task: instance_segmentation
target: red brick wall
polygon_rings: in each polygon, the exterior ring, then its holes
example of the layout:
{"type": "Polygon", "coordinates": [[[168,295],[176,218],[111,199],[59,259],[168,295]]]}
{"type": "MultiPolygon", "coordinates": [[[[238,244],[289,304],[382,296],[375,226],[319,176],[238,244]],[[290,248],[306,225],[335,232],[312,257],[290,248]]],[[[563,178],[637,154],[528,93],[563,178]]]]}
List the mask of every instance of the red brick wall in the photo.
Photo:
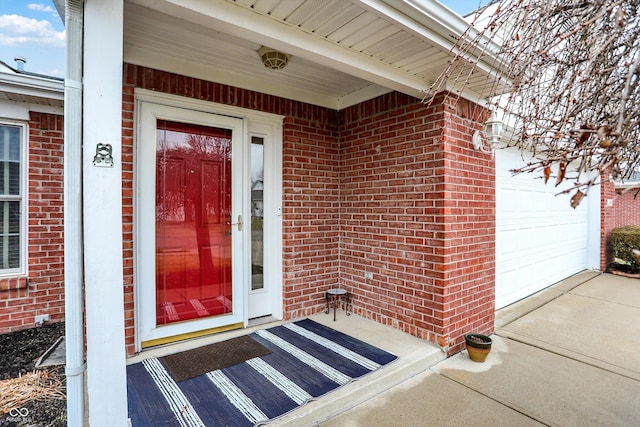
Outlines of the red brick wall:
{"type": "Polygon", "coordinates": [[[487,333],[493,330],[494,311],[495,215],[495,166],[491,156],[479,154],[471,148],[471,132],[479,127],[472,106],[461,100],[457,105],[452,99],[441,97],[437,106],[427,108],[416,99],[394,93],[347,109],[342,113],[341,198],[341,282],[353,292],[356,313],[439,344],[453,353],[461,348],[464,333],[473,331],[487,333]],[[372,273],[372,279],[365,278],[365,273],[372,273]]]}
{"type": "Polygon", "coordinates": [[[444,158],[445,189],[444,194],[444,215],[441,219],[445,223],[444,252],[442,279],[445,284],[445,299],[444,332],[450,339],[450,353],[461,350],[464,343],[464,334],[474,332],[488,334],[494,331],[495,309],[495,218],[496,214],[495,175],[495,160],[492,155],[480,153],[473,148],[471,141],[474,130],[482,130],[482,125],[489,117],[489,112],[479,108],[468,101],[446,96],[443,100],[445,108],[444,142],[441,154],[444,158]]]}
{"type": "Polygon", "coordinates": [[[607,267],[613,260],[611,259],[609,241],[611,232],[614,228],[623,227],[629,225],[640,225],[640,194],[637,189],[616,190],[614,184],[608,179],[602,179],[601,188],[601,241],[600,256],[601,261],[600,270],[605,271],[607,267]],[[608,203],[613,203],[609,207],[608,203]]]}
{"type": "Polygon", "coordinates": [[[443,121],[434,116],[430,117],[417,99],[392,93],[342,111],[341,202],[341,280],[345,288],[352,292],[355,312],[367,318],[404,330],[422,338],[434,340],[430,333],[438,323],[436,311],[441,311],[442,301],[438,297],[433,275],[436,250],[433,237],[442,227],[436,223],[437,208],[433,205],[440,179],[434,178],[439,165],[430,150],[435,138],[429,134],[440,135],[443,121]]]}
{"type": "Polygon", "coordinates": [[[64,304],[63,201],[63,117],[58,115],[30,112],[28,151],[29,162],[28,171],[29,192],[28,201],[28,277],[0,278],[0,289],[12,288],[12,290],[0,290],[0,333],[5,333],[34,326],[34,316],[44,314],[50,314],[52,323],[64,320],[64,304]]]}
{"type": "Polygon", "coordinates": [[[613,206],[608,206],[609,201],[614,201],[615,197],[615,188],[613,183],[608,177],[601,177],[601,209],[600,230],[601,234],[600,255],[600,267],[601,271],[605,271],[611,260],[609,260],[609,239],[611,231],[615,226],[615,210],[613,206]]]}
{"type": "Polygon", "coordinates": [[[339,141],[335,117],[330,123],[309,119],[305,119],[288,116],[284,124],[283,173],[283,299],[285,320],[315,314],[324,307],[324,297],[326,289],[336,286],[339,282],[338,246],[339,242],[339,141]]]}
{"type": "Polygon", "coordinates": [[[123,90],[123,178],[126,336],[128,353],[134,352],[133,250],[133,130],[134,88],[141,88],[278,114],[285,116],[283,134],[283,297],[285,320],[309,315],[324,309],[324,292],[330,287],[343,285],[353,292],[356,313],[440,344],[452,351],[461,349],[463,333],[471,331],[489,333],[493,327],[494,242],[495,223],[494,164],[491,156],[479,154],[471,148],[471,131],[479,127],[471,105],[442,98],[449,106],[425,107],[416,99],[395,92],[338,112],[272,96],[132,65],[125,65],[125,82],[123,90]],[[372,280],[364,280],[364,271],[374,274],[372,280]]]}
{"type": "Polygon", "coordinates": [[[125,285],[125,324],[128,355],[134,352],[134,320],[133,227],[133,128],[134,88],[140,88],[272,113],[286,116],[283,131],[283,308],[287,319],[308,315],[317,312],[323,308],[325,290],[336,285],[338,280],[338,160],[339,150],[337,113],[327,109],[273,96],[133,65],[126,64],[124,68],[123,111],[123,206],[125,285]]]}
{"type": "Polygon", "coordinates": [[[640,226],[640,189],[636,188],[635,189],[621,190],[617,190],[614,198],[613,207],[615,213],[614,228],[627,226],[628,225],[640,226]]]}
{"type": "MultiPolygon", "coordinates": [[[[133,197],[134,189],[134,112],[135,101],[134,96],[134,86],[131,79],[131,74],[135,75],[135,69],[124,76],[125,82],[123,89],[122,152],[122,204],[123,220],[122,224],[123,230],[123,266],[125,330],[125,343],[128,355],[135,354],[135,308],[134,301],[135,297],[134,280],[134,252],[133,237],[134,233],[133,224],[134,201],[133,197]]],[[[125,73],[129,69],[125,66],[125,73]]]]}

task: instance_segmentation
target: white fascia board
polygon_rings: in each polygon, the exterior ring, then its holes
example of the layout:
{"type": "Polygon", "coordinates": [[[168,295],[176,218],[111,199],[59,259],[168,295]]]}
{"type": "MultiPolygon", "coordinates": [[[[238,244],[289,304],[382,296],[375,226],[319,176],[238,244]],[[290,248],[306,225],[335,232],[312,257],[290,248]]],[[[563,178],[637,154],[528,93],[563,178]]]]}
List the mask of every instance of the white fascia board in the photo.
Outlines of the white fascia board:
{"type": "Polygon", "coordinates": [[[64,107],[51,106],[47,105],[35,104],[27,104],[27,106],[31,112],[35,112],[48,114],[59,115],[64,115],[64,107]]]}
{"type": "Polygon", "coordinates": [[[29,121],[30,118],[29,113],[29,106],[23,103],[19,103],[12,101],[0,101],[0,119],[7,119],[25,121],[29,121]]]}
{"type": "MultiPolygon", "coordinates": [[[[444,90],[454,95],[457,95],[480,106],[485,108],[492,109],[492,105],[487,101],[487,96],[456,82],[450,81],[445,84],[444,90]]],[[[428,96],[432,96],[429,93],[428,96]]]]}
{"type": "Polygon", "coordinates": [[[343,96],[339,98],[337,103],[336,110],[341,110],[349,107],[388,93],[392,91],[391,89],[374,84],[353,92],[343,96]]]}
{"type": "Polygon", "coordinates": [[[615,189],[629,189],[640,188],[640,182],[638,181],[634,181],[624,182],[618,181],[614,183],[615,189]]]}
{"type": "Polygon", "coordinates": [[[450,50],[455,44],[451,36],[458,36],[463,34],[467,29],[469,25],[463,18],[445,7],[437,1],[425,0],[420,1],[404,0],[352,0],[353,3],[379,16],[384,16],[404,29],[416,35],[427,39],[445,50],[450,50]]]}
{"type": "Polygon", "coordinates": [[[18,74],[0,74],[0,91],[19,94],[23,95],[55,100],[64,100],[64,81],[52,80],[43,78],[18,74]]]}
{"type": "Polygon", "coordinates": [[[295,28],[223,0],[131,0],[136,4],[219,31],[247,40],[260,43],[295,56],[319,63],[334,69],[407,94],[418,97],[433,83],[378,61],[372,58],[295,28]]]}
{"type": "MultiPolygon", "coordinates": [[[[352,0],[352,2],[378,14],[386,16],[394,21],[397,25],[421,38],[428,40],[445,51],[450,51],[452,55],[460,53],[452,36],[461,37],[467,30],[470,24],[462,17],[435,0],[352,0]]],[[[497,78],[502,74],[499,68],[501,61],[492,54],[499,50],[499,46],[492,41],[487,39],[483,45],[487,46],[482,58],[476,65],[479,70],[497,78]]],[[[472,29],[470,37],[476,37],[478,32],[472,29]]]]}
{"type": "Polygon", "coordinates": [[[0,118],[7,118],[16,120],[29,121],[30,117],[29,113],[34,112],[57,115],[64,115],[64,108],[55,106],[11,101],[0,101],[0,118]]]}
{"type": "Polygon", "coordinates": [[[65,11],[66,13],[65,6],[65,0],[53,0],[54,6],[63,24],[64,26],[65,24],[65,11]]]}

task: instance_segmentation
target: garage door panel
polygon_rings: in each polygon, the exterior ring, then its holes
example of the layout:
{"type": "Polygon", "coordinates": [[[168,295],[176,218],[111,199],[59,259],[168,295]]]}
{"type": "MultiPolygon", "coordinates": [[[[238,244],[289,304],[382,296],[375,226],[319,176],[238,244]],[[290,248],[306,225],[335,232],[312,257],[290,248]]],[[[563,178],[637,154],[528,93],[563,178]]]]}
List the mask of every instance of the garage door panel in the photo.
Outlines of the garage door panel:
{"type": "Polygon", "coordinates": [[[505,215],[517,213],[519,210],[519,194],[518,190],[509,188],[502,188],[500,192],[498,199],[502,202],[502,206],[497,206],[505,215]]]}
{"type": "Polygon", "coordinates": [[[519,300],[535,292],[537,284],[533,277],[540,274],[540,264],[530,264],[528,265],[523,265],[516,269],[507,272],[503,275],[502,282],[496,289],[496,306],[502,306],[507,305],[514,300],[519,300]]]}
{"type": "Polygon", "coordinates": [[[497,238],[504,242],[504,243],[496,248],[497,252],[497,256],[502,257],[509,256],[509,254],[516,253],[518,249],[517,229],[512,229],[510,230],[499,230],[497,233],[497,238]]]}
{"type": "Polygon", "coordinates": [[[562,264],[566,264],[566,269],[571,269],[584,263],[584,251],[575,247],[586,244],[586,240],[583,241],[563,242],[551,245],[547,245],[544,252],[535,247],[506,252],[500,254],[502,268],[497,272],[498,274],[529,265],[547,265],[548,268],[555,266],[555,262],[559,262],[559,268],[562,268],[562,264]]]}
{"type": "Polygon", "coordinates": [[[530,174],[513,175],[508,171],[525,164],[518,150],[497,150],[496,160],[496,308],[503,307],[586,268],[587,262],[588,217],[586,203],[581,204],[575,211],[570,207],[568,197],[555,195],[570,183],[562,185],[557,188],[550,183],[546,186],[543,181],[530,174]]]}
{"type": "Polygon", "coordinates": [[[544,276],[550,281],[550,284],[557,282],[567,277],[560,269],[563,265],[564,257],[560,257],[555,259],[524,265],[513,270],[506,272],[502,276],[501,280],[496,287],[496,308],[503,307],[528,296],[540,290],[540,283],[539,277],[544,276]]]}
{"type": "Polygon", "coordinates": [[[546,257],[548,252],[559,246],[565,248],[573,248],[577,245],[582,246],[586,241],[586,236],[585,232],[586,226],[586,222],[578,222],[576,223],[545,223],[534,226],[503,225],[497,232],[498,234],[497,239],[501,241],[497,245],[498,255],[507,255],[514,252],[522,251],[526,252],[529,251],[540,252],[542,257],[546,257]]]}

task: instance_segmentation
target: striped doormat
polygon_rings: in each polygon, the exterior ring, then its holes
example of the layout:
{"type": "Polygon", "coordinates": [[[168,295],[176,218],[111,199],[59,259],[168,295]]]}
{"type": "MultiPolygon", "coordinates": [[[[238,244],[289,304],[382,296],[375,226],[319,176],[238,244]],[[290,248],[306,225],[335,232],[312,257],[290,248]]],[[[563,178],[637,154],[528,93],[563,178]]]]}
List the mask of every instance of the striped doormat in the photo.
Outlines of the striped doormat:
{"type": "Polygon", "coordinates": [[[310,320],[299,321],[255,332],[248,335],[272,352],[231,366],[182,381],[176,381],[159,359],[153,358],[128,366],[127,371],[129,414],[133,426],[223,426],[236,427],[260,425],[286,414],[304,404],[367,374],[395,360],[396,356],[352,337],[310,320]]]}

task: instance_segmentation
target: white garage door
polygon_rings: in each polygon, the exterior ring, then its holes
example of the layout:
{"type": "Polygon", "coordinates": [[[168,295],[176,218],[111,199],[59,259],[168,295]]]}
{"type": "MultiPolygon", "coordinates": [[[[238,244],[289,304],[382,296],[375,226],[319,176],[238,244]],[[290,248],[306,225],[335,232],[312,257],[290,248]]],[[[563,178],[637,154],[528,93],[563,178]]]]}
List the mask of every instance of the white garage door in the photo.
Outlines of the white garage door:
{"type": "MultiPolygon", "coordinates": [[[[570,205],[570,195],[555,196],[564,186],[554,187],[556,176],[552,177],[547,185],[534,174],[521,174],[513,176],[510,171],[527,163],[518,149],[503,149],[496,152],[496,309],[506,306],[586,268],[588,252],[588,204],[585,198],[575,211],[570,205]]],[[[599,197],[599,192],[595,191],[588,198],[599,197]]]]}

